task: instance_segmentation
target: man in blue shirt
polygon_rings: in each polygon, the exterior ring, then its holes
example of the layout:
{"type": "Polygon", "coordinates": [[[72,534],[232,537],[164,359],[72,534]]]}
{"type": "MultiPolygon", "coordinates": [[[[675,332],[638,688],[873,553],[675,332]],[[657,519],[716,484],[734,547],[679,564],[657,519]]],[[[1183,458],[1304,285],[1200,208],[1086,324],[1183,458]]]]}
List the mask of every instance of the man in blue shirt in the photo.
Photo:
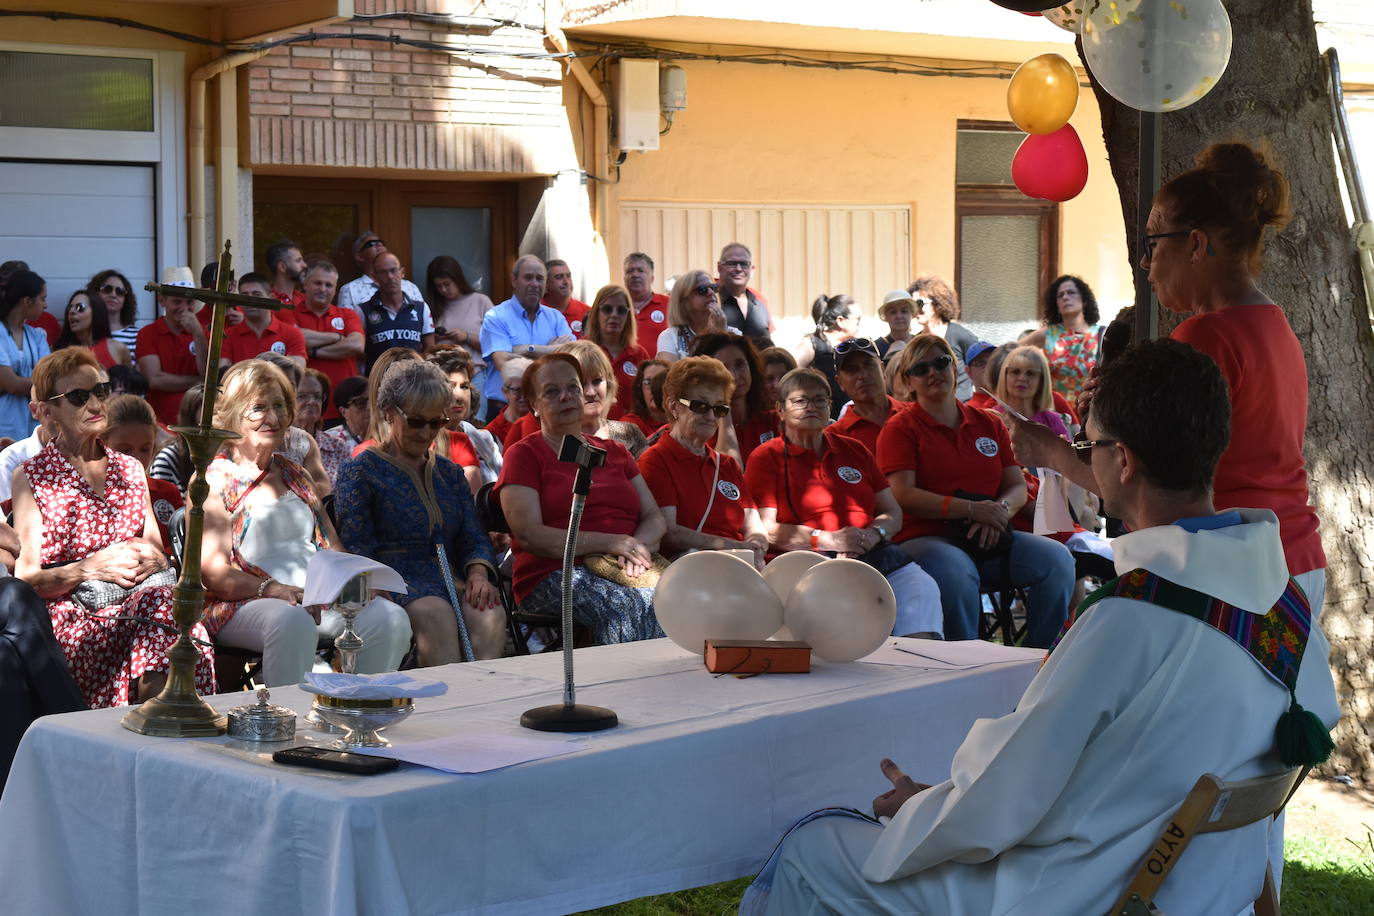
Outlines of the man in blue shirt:
{"type": "Polygon", "coordinates": [[[403,287],[404,274],[398,257],[387,251],[375,257],[373,271],[378,283],[377,293],[361,305],[364,324],[365,356],[368,372],[382,352],[393,347],[403,346],[419,352],[429,349],[433,345],[434,327],[426,303],[407,294],[403,287]]]}
{"type": "Polygon", "coordinates": [[[483,357],[494,364],[496,371],[488,373],[484,393],[488,401],[488,418],[493,417],[506,406],[501,384],[502,368],[507,360],[515,356],[531,359],[554,351],[561,345],[575,340],[563,313],[540,303],[545,290],[546,271],[543,262],[533,255],[524,255],[517,259],[512,271],[513,296],[490,310],[484,315],[480,338],[483,357]]]}

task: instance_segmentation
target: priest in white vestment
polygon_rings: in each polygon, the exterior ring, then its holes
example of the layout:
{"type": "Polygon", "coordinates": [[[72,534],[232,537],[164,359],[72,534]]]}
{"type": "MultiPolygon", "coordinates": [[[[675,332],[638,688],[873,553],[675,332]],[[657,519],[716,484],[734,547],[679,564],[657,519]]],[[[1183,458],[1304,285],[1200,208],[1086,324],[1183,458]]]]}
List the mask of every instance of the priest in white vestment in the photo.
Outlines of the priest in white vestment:
{"type": "MultiPolygon", "coordinates": [[[[954,758],[949,780],[926,788],[882,761],[894,789],[874,801],[884,825],[832,816],[813,821],[792,832],[779,849],[769,891],[762,876],[746,897],[741,911],[798,916],[809,914],[1103,914],[1112,905],[1200,774],[1211,773],[1229,782],[1288,770],[1277,751],[1275,723],[1297,703],[1313,714],[1321,741],[1340,718],[1323,633],[1312,621],[1291,692],[1235,639],[1199,618],[1137,598],[1090,597],[1011,715],[976,722],[954,758]]],[[[1211,476],[1230,435],[1225,381],[1209,357],[1167,339],[1139,344],[1104,369],[1079,455],[1088,452],[1107,504],[1132,530],[1114,541],[1118,573],[1140,570],[1229,605],[1237,618],[1274,613],[1291,591],[1276,517],[1266,509],[1215,513],[1211,504],[1211,476]]],[[[1244,829],[1196,836],[1155,899],[1170,916],[1240,913],[1259,896],[1265,875],[1269,821],[1263,820],[1244,829]]],[[[919,713],[894,727],[921,728],[919,713]]]]}

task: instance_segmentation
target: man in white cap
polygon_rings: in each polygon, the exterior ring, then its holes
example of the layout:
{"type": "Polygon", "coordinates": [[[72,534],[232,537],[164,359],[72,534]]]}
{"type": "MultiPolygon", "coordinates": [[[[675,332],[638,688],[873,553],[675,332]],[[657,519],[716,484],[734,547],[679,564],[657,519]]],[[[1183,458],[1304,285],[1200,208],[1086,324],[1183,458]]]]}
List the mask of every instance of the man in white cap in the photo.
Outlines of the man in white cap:
{"type": "MultiPolygon", "coordinates": [[[[159,294],[156,298],[163,312],[162,318],[140,329],[136,342],[138,368],[148,381],[149,388],[148,399],[161,423],[168,425],[175,423],[184,392],[203,380],[207,353],[206,332],[196,315],[197,301],[189,298],[159,294]]],[[[162,285],[196,288],[190,267],[169,267],[163,270],[162,285]]]]}
{"type": "MultiPolygon", "coordinates": [[[[1301,587],[1288,575],[1277,518],[1270,510],[1215,511],[1211,497],[1215,468],[1230,438],[1230,408],[1226,383],[1212,359],[1174,340],[1139,343],[1104,367],[1079,453],[1090,461],[1097,481],[1132,531],[1114,541],[1118,577],[1087,598],[1010,715],[976,722],[953,758],[949,778],[932,786],[918,783],[886,758],[879,765],[893,787],[872,803],[877,820],[825,816],[791,832],[742,903],[741,913],[1104,913],[1113,905],[1201,774],[1212,773],[1224,781],[1245,780],[1322,762],[1334,748],[1328,733],[1341,716],[1328,663],[1329,647],[1301,587]]],[[[1271,822],[1266,817],[1241,829],[1198,835],[1188,846],[1154,900],[1170,916],[1248,912],[1263,887],[1271,822]]]]}

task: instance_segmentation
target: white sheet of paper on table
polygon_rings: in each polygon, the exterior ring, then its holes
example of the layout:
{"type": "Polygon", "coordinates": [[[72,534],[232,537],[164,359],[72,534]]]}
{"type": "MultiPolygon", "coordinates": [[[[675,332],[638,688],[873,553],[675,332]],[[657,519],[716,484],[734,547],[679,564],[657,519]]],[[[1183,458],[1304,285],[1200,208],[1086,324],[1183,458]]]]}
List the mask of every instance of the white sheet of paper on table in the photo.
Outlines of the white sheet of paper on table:
{"type": "Polygon", "coordinates": [[[974,668],[992,664],[1021,661],[1045,654],[1043,650],[1001,646],[978,640],[944,641],[943,640],[887,639],[881,647],[858,661],[868,663],[949,670],[974,668]]]}
{"type": "Polygon", "coordinates": [[[342,588],[350,579],[364,572],[371,573],[370,588],[404,594],[408,590],[404,579],[391,567],[366,557],[329,550],[316,551],[308,562],[303,602],[307,605],[320,605],[332,603],[342,588]]]}
{"type": "Polygon", "coordinates": [[[395,759],[457,774],[468,774],[484,772],[542,759],[564,755],[585,749],[587,745],[581,742],[514,736],[492,733],[470,733],[461,735],[415,742],[392,747],[374,748],[355,748],[356,752],[395,759]]]}

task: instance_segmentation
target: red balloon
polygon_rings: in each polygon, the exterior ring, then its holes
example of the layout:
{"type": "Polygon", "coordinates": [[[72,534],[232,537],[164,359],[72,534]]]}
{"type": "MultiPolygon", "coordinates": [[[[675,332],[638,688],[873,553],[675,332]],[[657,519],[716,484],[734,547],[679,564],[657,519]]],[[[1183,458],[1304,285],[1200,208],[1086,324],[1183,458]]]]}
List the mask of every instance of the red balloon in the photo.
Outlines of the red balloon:
{"type": "Polygon", "coordinates": [[[1070,200],[1079,194],[1085,187],[1088,175],[1088,164],[1085,150],[1077,133],[1070,123],[1058,130],[1046,135],[1028,135],[1016,152],[1012,164],[1012,177],[1016,187],[1029,197],[1059,202],[1070,200]]]}

